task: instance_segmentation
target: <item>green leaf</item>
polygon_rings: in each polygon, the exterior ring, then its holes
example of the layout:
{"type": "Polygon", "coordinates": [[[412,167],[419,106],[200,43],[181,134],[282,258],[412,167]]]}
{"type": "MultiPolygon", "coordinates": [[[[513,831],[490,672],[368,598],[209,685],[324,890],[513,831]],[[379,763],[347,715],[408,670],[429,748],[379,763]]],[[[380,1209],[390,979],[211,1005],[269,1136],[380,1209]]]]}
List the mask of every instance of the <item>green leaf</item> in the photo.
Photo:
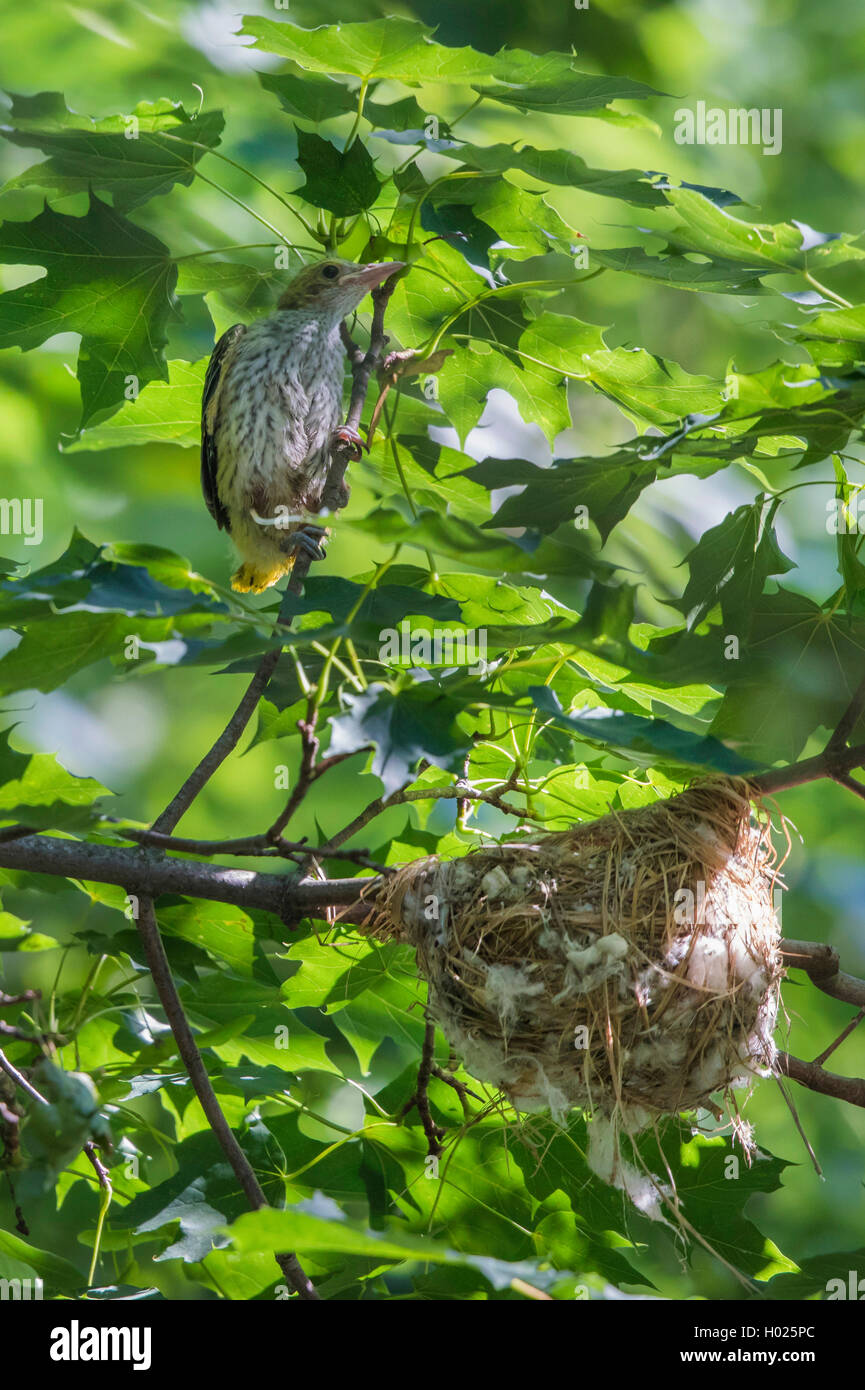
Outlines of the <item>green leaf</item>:
{"type": "Polygon", "coordinates": [[[60,1291],[71,1293],[82,1288],[85,1283],[85,1276],[81,1273],[68,1261],[61,1257],[32,1245],[11,1232],[0,1229],[0,1252],[29,1266],[44,1281],[50,1292],[60,1291]]]}
{"type": "Polygon", "coordinates": [[[363,143],[357,139],[343,152],[319,135],[297,129],[298,149],[297,161],[306,178],[306,183],[297,190],[298,195],[314,206],[325,209],[337,216],[351,216],[364,211],[376,201],[380,186],[372,159],[363,143]]]}
{"type": "Polygon", "coordinates": [[[16,753],[15,759],[21,758],[25,766],[20,775],[0,785],[0,822],[22,823],[37,829],[81,829],[98,815],[97,800],[114,794],[94,779],[76,776],[68,771],[51,754],[35,754],[27,759],[16,753]]]}
{"type": "Polygon", "coordinates": [[[110,418],[92,426],[63,447],[65,453],[96,451],[150,443],[171,443],[186,447],[199,447],[201,431],[201,403],[207,358],[195,363],[180,361],[167,362],[168,381],[153,381],[142,389],[135,399],[127,400],[110,418]]]}
{"type": "Polygon", "coordinates": [[[865,248],[856,244],[862,238],[848,234],[822,234],[800,224],[763,224],[749,223],[736,218],[698,191],[684,187],[668,189],[666,195],[673,211],[657,214],[660,226],[672,245],[748,266],[761,265],[774,271],[795,270],[808,271],[819,276],[822,270],[846,262],[865,258],[865,248]]]}
{"type": "Polygon", "coordinates": [[[754,770],[756,765],[723,745],[716,737],[697,735],[678,728],[667,721],[611,712],[603,717],[570,716],[562,708],[555,693],[548,687],[530,687],[529,692],[535,706],[543,716],[578,735],[582,740],[615,748],[626,754],[649,755],[666,763],[712,770],[729,775],[742,775],[754,770]]]}
{"type": "Polygon", "coordinates": [[[248,976],[252,974],[255,951],[255,932],[252,920],[243,910],[218,903],[194,899],[180,906],[159,909],[160,924],[165,932],[200,947],[219,964],[224,963],[239,975],[248,976]]]}
{"type": "Polygon", "coordinates": [[[511,145],[501,144],[482,146],[469,143],[459,144],[452,141],[443,141],[435,149],[451,158],[460,160],[464,168],[475,169],[487,174],[499,175],[511,170],[518,170],[547,185],[560,186],[618,199],[641,207],[658,207],[665,202],[664,194],[656,187],[647,173],[634,169],[612,170],[596,169],[588,166],[581,157],[569,151],[557,149],[537,149],[530,145],[511,145]]]}
{"type": "Polygon", "coordinates": [[[264,1249],[278,1251],[290,1248],[300,1253],[317,1257],[336,1255],[368,1256],[383,1264],[400,1263],[404,1261],[458,1264],[463,1262],[463,1256],[436,1241],[400,1231],[398,1224],[393,1221],[386,1232],[368,1231],[347,1220],[325,1220],[295,1209],[286,1211],[263,1210],[243,1215],[232,1224],[230,1232],[234,1248],[243,1254],[264,1249]]]}
{"type": "Polygon", "coordinates": [[[77,367],[82,399],[81,425],[123,402],[131,383],[136,390],[156,379],[168,380],[164,351],[170,318],[176,313],[173,293],[177,272],[164,243],[131,222],[93,194],[87,215],[72,218],[48,207],[30,222],[6,221],[0,228],[0,264],[45,266],[46,275],[0,295],[0,348],[16,346],[29,351],[60,332],[71,331],[83,335],[77,367]]]}
{"type": "MultiPolygon", "coordinates": [[[[221,1228],[246,1208],[246,1199],[231,1168],[211,1132],[207,1130],[184,1140],[173,1152],[179,1169],[174,1174],[147,1191],[140,1193],[114,1216],[114,1224],[123,1229],[151,1235],[177,1223],[177,1236],[154,1259],[159,1260],[178,1258],[193,1264],[204,1258],[210,1250],[227,1243],[221,1228]]],[[[281,1148],[266,1125],[259,1120],[237,1135],[238,1141],[255,1169],[260,1183],[269,1200],[279,1200],[283,1188],[278,1169],[284,1162],[281,1148]]]]}
{"type": "Polygon", "coordinates": [[[792,762],[799,756],[809,736],[819,727],[834,728],[850,701],[865,668],[865,622],[822,608],[805,596],[780,588],[777,593],[761,595],[754,603],[749,626],[740,636],[740,671],[733,660],[727,663],[731,684],[712,725],[712,732],[749,754],[767,762],[782,759],[792,762]]]}
{"type": "Polygon", "coordinates": [[[719,257],[701,261],[690,260],[686,255],[678,253],[656,256],[649,255],[640,247],[602,249],[593,246],[591,250],[591,263],[677,288],[704,292],[738,294],[763,294],[769,292],[759,278],[767,273],[764,265],[749,265],[719,257]]]}
{"type": "Polygon", "coordinates": [[[188,186],[193,182],[197,161],[219,143],[224,124],[223,113],[216,111],[190,117],[180,104],[164,100],[139,103],[128,116],[115,115],[96,121],[69,111],[60,92],[44,92],[32,97],[13,95],[9,123],[0,132],[15,145],[40,149],[49,159],[11,180],[5,188],[37,185],[66,193],[97,188],[111,193],[115,207],[129,209],[155,196],[167,193],[177,183],[188,186]]]}
{"type": "Polygon", "coordinates": [[[798,1269],[794,1272],[775,1273],[761,1291],[765,1297],[775,1300],[792,1301],[812,1300],[818,1298],[822,1301],[861,1300],[860,1272],[865,1265],[865,1247],[822,1254],[798,1261],[798,1269]]]}
{"type": "Polygon", "coordinates": [[[550,440],[571,424],[566,393],[560,389],[560,380],[532,360],[492,348],[487,342],[473,340],[467,343],[457,345],[438,374],[439,399],[462,444],[480,420],[490,391],[497,388],[507,391],[516,401],[525,422],[539,425],[550,440]]]}
{"type": "Polygon", "coordinates": [[[255,37],[255,47],[288,59],[312,73],[353,75],[368,81],[392,77],[408,84],[439,83],[475,84],[478,91],[499,101],[526,109],[555,110],[560,114],[597,114],[610,100],[651,96],[654,90],[642,83],[625,78],[597,76],[576,72],[569,55],[556,53],[540,56],[518,49],[507,49],[494,56],[468,48],[445,47],[431,40],[432,30],[417,21],[397,16],[365,22],[324,25],[311,31],[288,23],[246,15],[241,33],[255,37]]]}
{"type": "Polygon", "coordinates": [[[586,381],[614,400],[630,418],[655,424],[663,424],[690,414],[715,411],[722,405],[721,385],[707,376],[692,376],[675,363],[667,361],[641,349],[606,348],[601,327],[547,310],[530,324],[520,338],[520,352],[564,377],[586,381]]]}
{"type": "MultiPolygon", "coordinates": [[[[314,75],[297,64],[289,63],[278,73],[261,73],[258,78],[265,89],[277,96],[284,111],[293,117],[317,125],[326,120],[358,110],[358,94],[331,77],[314,75]]],[[[388,104],[378,102],[367,97],[363,108],[364,118],[374,126],[397,131],[412,131],[423,126],[427,114],[413,97],[406,97],[388,104]]]]}
{"type": "Polygon", "coordinates": [[[413,545],[462,562],[470,554],[475,570],[534,575],[565,574],[571,576],[602,578],[611,575],[613,567],[595,555],[583,537],[574,531],[560,539],[544,538],[538,546],[537,538],[530,533],[518,542],[500,537],[456,517],[441,514],[426,508],[419,512],[409,527],[399,511],[383,507],[366,518],[342,522],[344,526],[392,543],[413,545]]]}
{"type": "Polygon", "coordinates": [[[654,464],[640,460],[630,451],[623,450],[605,457],[555,461],[551,467],[543,468],[521,460],[485,459],[468,472],[490,489],[522,485],[519,495],[507,498],[486,527],[528,526],[549,533],[556,531],[565,521],[585,509],[585,518],[597,527],[603,540],[627,513],[644,488],[656,480],[657,470],[654,464]]]}
{"type": "Polygon", "coordinates": [[[376,746],[371,771],[382,780],[385,796],[411,782],[416,763],[422,758],[445,770],[457,771],[472,741],[456,722],[462,706],[442,695],[438,688],[418,685],[395,695],[376,683],[359,695],[346,693],[347,712],[332,719],[331,754],[354,751],[371,743],[376,746]]]}
{"type": "Polygon", "coordinates": [[[188,561],[172,552],[156,546],[118,544],[113,547],[95,547],[77,532],[66,552],[50,565],[32,573],[0,581],[0,616],[8,626],[26,626],[42,619],[56,619],[62,609],[86,607],[89,612],[62,614],[65,618],[81,617],[81,631],[86,631],[86,619],[100,611],[155,617],[201,614],[220,615],[229,613],[227,607],[217,599],[210,583],[192,570],[188,561]]]}
{"type": "Polygon", "coordinates": [[[772,522],[780,504],[777,500],[769,507],[761,497],[757,502],[739,507],[716,526],[707,531],[687,557],[690,575],[684,594],[676,605],[687,617],[689,628],[694,629],[719,603],[728,632],[745,624],[770,575],[783,574],[796,566],[779,549],[772,522]]]}

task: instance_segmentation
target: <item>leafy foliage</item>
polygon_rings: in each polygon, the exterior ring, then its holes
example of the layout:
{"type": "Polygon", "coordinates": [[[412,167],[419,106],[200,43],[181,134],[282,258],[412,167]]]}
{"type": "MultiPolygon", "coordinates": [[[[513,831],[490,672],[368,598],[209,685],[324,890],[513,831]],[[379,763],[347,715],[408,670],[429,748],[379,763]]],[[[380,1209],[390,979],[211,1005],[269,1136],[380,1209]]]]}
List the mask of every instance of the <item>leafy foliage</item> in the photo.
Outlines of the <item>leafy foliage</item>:
{"type": "MultiPolygon", "coordinates": [[[[118,476],[151,470],[173,501],[192,490],[200,397],[212,333],[270,311],[287,274],[313,252],[405,260],[385,321],[406,370],[372,385],[370,456],[352,467],[354,497],[335,525],[330,561],[278,610],[270,594],[256,607],[224,589],[224,555],[204,575],[163,542],[163,516],[149,515],[137,542],[96,543],[77,533],[53,562],[4,566],[0,605],[11,636],[0,657],[0,690],[14,713],[24,692],[167,691],[169,721],[203,667],[220,695],[276,647],[280,656],[238,771],[273,824],[298,778],[305,722],[335,763],[286,830],[324,848],[328,873],[357,877],[431,852],[456,857],[479,843],[553,830],[672,793],[703,772],[744,773],[810,754],[839,720],[865,670],[865,575],[856,526],[818,538],[838,570],[819,592],[785,521],[800,485],[848,520],[857,513],[865,389],[865,311],[815,278],[837,270],[861,287],[861,234],[744,219],[736,194],[643,168],[598,168],[571,148],[586,117],[647,135],[653,120],[612,105],[661,100],[646,81],[580,70],[570,53],[454,46],[408,16],[306,26],[256,15],[241,30],[273,63],[230,104],[225,156],[223,112],[157,98],[94,120],[72,112],[59,92],[13,97],[3,132],[10,146],[46,157],[5,184],[0,263],[24,269],[0,297],[0,346],[30,352],[64,333],[77,334],[81,421],[65,435],[63,466],[79,483],[104,455],[118,476]],[[624,295],[696,315],[708,340],[717,298],[743,316],[764,351],[753,371],[692,351],[686,364],[661,352],[646,309],[643,347],[615,322],[624,295]],[[697,536],[670,520],[677,488],[735,479],[736,505],[697,536]],[[584,209],[598,199],[609,246],[583,234],[584,209]],[[251,240],[227,245],[221,214],[238,214],[251,240]],[[264,184],[255,155],[276,145],[279,177],[264,184]],[[21,215],[32,189],[47,201],[21,215]]],[[[79,1155],[85,1141],[113,1142],[113,1200],[98,1259],[108,1292],[154,1290],[167,1297],[271,1298],[278,1278],[271,1255],[293,1248],[326,1298],[515,1299],[526,1284],[559,1299],[663,1286],[678,1234],[655,1231],[586,1165],[587,1118],[516,1117],[492,1091],[457,1069],[469,1098],[443,1080],[448,1048],[438,1036],[430,1107],[448,1137],[435,1172],[414,1097],[425,995],[408,947],[372,942],[330,921],[293,923],[217,900],[166,895],[156,903],[169,961],[220,1102],[272,1206],[250,1213],[190,1085],[145,967],[132,898],[116,883],[7,870],[0,947],[16,982],[33,960],[42,996],[9,1007],[11,1062],[30,1071],[46,1035],[53,1060],[31,1072],[50,1105],[23,1097],[19,1143],[5,1130],[6,1164],[23,1197],[53,1186],[82,1243],[50,1253],[51,1222],[37,1217],[32,1241],[0,1231],[0,1263],[43,1277],[54,1296],[83,1292],[96,1219],[95,1179],[79,1155]]],[[[832,1257],[792,1259],[772,1242],[772,1206],[747,1203],[781,1188],[787,1163],[764,1150],[737,1182],[727,1181],[733,1141],[675,1120],[640,1143],[645,1166],[673,1174],[693,1244],[718,1259],[688,1288],[735,1296],[814,1297],[823,1289],[832,1257]]],[[[167,852],[132,839],[155,814],[7,732],[0,746],[0,839],[50,832],[151,863],[167,852]]],[[[230,787],[215,801],[221,838],[244,835],[230,787]]],[[[196,725],[181,752],[192,766],[207,738],[196,725]]]]}

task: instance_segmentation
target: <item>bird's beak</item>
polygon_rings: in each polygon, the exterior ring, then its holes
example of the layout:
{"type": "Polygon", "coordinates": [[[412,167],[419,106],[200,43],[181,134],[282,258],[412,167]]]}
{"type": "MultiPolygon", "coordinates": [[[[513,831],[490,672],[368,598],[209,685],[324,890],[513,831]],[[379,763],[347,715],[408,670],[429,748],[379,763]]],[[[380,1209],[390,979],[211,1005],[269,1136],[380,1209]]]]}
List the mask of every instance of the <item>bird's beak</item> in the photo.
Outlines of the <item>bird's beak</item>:
{"type": "Polygon", "coordinates": [[[352,284],[361,285],[371,289],[380,284],[388,278],[405,268],[406,263],[397,261],[364,265],[346,277],[347,281],[352,284]]]}

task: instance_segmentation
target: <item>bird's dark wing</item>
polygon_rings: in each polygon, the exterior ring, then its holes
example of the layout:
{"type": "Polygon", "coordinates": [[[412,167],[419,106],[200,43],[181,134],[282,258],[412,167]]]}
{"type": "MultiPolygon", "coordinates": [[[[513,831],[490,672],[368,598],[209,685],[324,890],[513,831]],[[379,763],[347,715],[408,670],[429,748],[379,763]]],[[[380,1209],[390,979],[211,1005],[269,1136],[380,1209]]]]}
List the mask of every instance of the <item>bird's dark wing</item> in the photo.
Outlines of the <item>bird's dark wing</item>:
{"type": "Polygon", "coordinates": [[[247,330],[243,324],[236,324],[225,332],[217,342],[208,364],[203,391],[201,423],[201,482],[204,498],[208,509],[220,528],[230,529],[228,514],[218,494],[217,483],[218,458],[216,432],[220,394],[226,370],[239,340],[247,330]]]}

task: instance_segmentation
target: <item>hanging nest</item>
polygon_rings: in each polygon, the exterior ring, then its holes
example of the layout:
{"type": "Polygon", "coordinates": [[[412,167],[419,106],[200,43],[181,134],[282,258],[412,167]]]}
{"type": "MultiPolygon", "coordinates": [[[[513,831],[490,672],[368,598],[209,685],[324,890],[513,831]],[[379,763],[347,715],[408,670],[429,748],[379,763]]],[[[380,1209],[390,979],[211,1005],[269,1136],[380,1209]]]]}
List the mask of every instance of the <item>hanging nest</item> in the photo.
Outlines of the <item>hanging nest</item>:
{"type": "Polygon", "coordinates": [[[591,1113],[589,1160],[594,1169],[647,1209],[657,1204],[657,1181],[635,1171],[622,1156],[621,1134],[634,1136],[656,1117],[705,1106],[719,1112],[711,1097],[723,1097],[742,1140],[750,1141],[750,1128],[740,1122],[732,1091],[771,1071],[782,968],[773,896],[779,868],[767,816],[752,817],[748,783],[726,779],[699,784],[668,800],[622,812],[528,843],[482,848],[447,863],[431,857],[401,867],[378,890],[364,931],[382,940],[402,939],[416,947],[420,972],[429,984],[429,1011],[472,1075],[502,1090],[518,1111],[550,1110],[559,1120],[575,1105],[591,1113]]]}

